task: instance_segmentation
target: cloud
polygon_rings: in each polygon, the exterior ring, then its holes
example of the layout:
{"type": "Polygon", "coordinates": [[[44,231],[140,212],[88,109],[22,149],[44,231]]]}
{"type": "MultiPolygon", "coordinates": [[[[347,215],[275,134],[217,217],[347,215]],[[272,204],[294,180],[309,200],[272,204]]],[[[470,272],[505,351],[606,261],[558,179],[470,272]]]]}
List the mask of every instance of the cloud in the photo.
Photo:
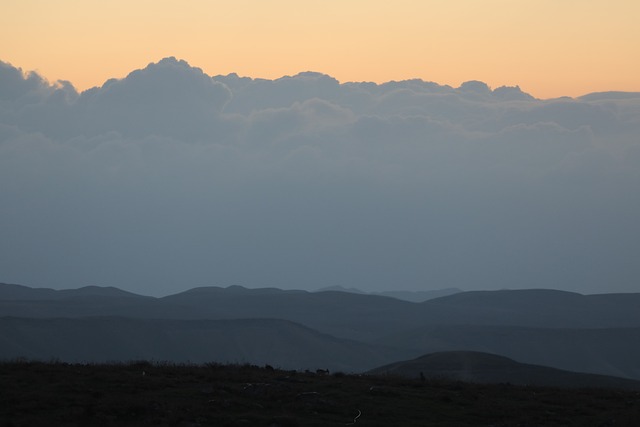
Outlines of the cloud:
{"type": "Polygon", "coordinates": [[[631,94],[597,94],[576,99],[536,100],[517,88],[490,88],[482,82],[468,82],[457,88],[417,80],[384,83],[340,83],[329,76],[309,72],[274,80],[252,79],[234,75],[210,77],[183,61],[169,58],[80,94],[67,83],[52,83],[4,63],[0,67],[0,265],[1,281],[60,287],[101,283],[156,295],[203,284],[313,288],[337,284],[365,289],[461,287],[467,289],[550,287],[588,292],[631,291],[637,286],[640,233],[634,222],[640,214],[640,140],[640,98],[631,94]]]}
{"type": "Polygon", "coordinates": [[[145,69],[134,71],[122,80],[109,80],[101,88],[88,91],[82,94],[78,102],[76,114],[84,119],[83,131],[90,134],[97,134],[114,130],[126,135],[141,136],[152,134],[178,137],[187,139],[202,138],[216,132],[209,125],[214,122],[226,103],[230,100],[231,94],[227,87],[214,81],[199,69],[190,67],[185,61],[178,61],[174,58],[167,58],[155,64],[149,64],[145,69]]]}
{"type": "Polygon", "coordinates": [[[54,90],[52,86],[36,73],[33,72],[26,74],[20,69],[14,67],[7,63],[0,61],[0,101],[5,105],[22,101],[22,104],[35,103],[40,101],[54,90]]]}

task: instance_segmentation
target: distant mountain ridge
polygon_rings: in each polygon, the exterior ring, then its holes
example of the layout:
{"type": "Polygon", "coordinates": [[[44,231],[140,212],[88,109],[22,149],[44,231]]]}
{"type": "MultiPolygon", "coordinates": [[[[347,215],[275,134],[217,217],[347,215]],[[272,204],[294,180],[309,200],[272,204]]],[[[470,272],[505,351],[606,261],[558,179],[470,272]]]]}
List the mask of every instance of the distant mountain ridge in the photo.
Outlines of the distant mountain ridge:
{"type": "MultiPolygon", "coordinates": [[[[338,340],[348,340],[369,347],[390,349],[400,359],[406,359],[430,352],[445,351],[480,351],[503,355],[523,362],[570,370],[640,379],[640,294],[610,294],[588,295],[543,289],[463,292],[416,303],[383,296],[337,291],[313,292],[272,288],[250,289],[238,286],[228,287],[201,287],[160,298],[139,296],[110,288],[89,287],[78,290],[58,291],[26,288],[15,285],[0,285],[0,318],[17,318],[41,321],[64,318],[70,331],[87,322],[87,318],[127,318],[133,322],[160,322],[155,327],[175,321],[241,321],[254,319],[277,319],[297,324],[338,340]]],[[[24,330],[23,325],[14,330],[6,329],[0,337],[9,343],[24,330]]],[[[23,345],[25,354],[42,354],[36,341],[23,345]]],[[[117,337],[108,334],[105,339],[119,346],[117,337]]],[[[311,347],[299,346],[301,352],[310,351],[311,347]]]]}
{"type": "Polygon", "coordinates": [[[13,284],[0,283],[0,300],[46,300],[67,299],[81,297],[95,297],[138,298],[152,298],[137,294],[114,287],[103,287],[92,285],[74,289],[67,289],[59,290],[48,288],[34,288],[26,286],[13,284]]]}
{"type": "Polygon", "coordinates": [[[445,288],[443,289],[439,289],[427,291],[390,291],[374,292],[375,295],[385,296],[407,301],[414,302],[424,302],[429,300],[464,292],[458,288],[445,288]]]}
{"type": "MultiPolygon", "coordinates": [[[[359,323],[370,324],[372,319],[362,317],[368,315],[385,316],[401,325],[432,324],[475,324],[554,328],[595,328],[640,327],[640,293],[583,295],[571,292],[541,289],[461,292],[416,303],[386,296],[337,291],[310,292],[302,290],[283,290],[276,288],[249,289],[241,286],[222,287],[200,287],[160,298],[146,297],[114,288],[87,287],[75,290],[36,289],[18,285],[0,284],[0,315],[19,316],[29,313],[34,316],[54,317],[59,316],[86,316],[87,304],[93,304],[93,315],[130,315],[134,317],[200,318],[281,317],[303,323],[310,321],[318,327],[326,323],[325,312],[352,317],[354,327],[359,323]],[[123,307],[143,303],[144,310],[127,312],[123,307]],[[72,297],[82,297],[86,299],[82,304],[73,304],[72,297]],[[112,312],[112,304],[116,299],[119,312],[112,312]],[[49,301],[53,304],[39,304],[38,301],[49,301]],[[102,296],[123,297],[110,299],[102,296]]],[[[378,331],[383,334],[387,328],[378,331]]]]}
{"type": "Polygon", "coordinates": [[[323,292],[332,291],[345,292],[359,294],[366,294],[382,296],[394,298],[405,301],[414,302],[423,302],[428,300],[463,292],[463,291],[457,288],[450,288],[422,291],[390,291],[366,292],[356,288],[347,288],[340,286],[331,286],[316,290],[315,292],[323,292]]]}

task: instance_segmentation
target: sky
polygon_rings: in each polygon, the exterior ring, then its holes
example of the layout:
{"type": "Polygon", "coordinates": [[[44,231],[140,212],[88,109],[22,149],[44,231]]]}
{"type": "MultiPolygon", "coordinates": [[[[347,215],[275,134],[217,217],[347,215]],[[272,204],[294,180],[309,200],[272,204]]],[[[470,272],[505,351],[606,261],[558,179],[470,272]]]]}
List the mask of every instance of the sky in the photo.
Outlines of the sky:
{"type": "Polygon", "coordinates": [[[640,192],[640,96],[637,47],[637,7],[634,2],[557,1],[397,1],[392,6],[375,1],[309,2],[232,2],[3,2],[0,18],[0,282],[61,289],[90,285],[113,286],[147,295],[165,295],[198,286],[274,287],[311,290],[334,285],[371,291],[396,290],[553,288],[585,293],[640,292],[640,192]]]}
{"type": "Polygon", "coordinates": [[[290,0],[241,0],[230,2],[203,0],[111,0],[107,2],[94,0],[5,0],[0,7],[0,59],[27,70],[35,70],[51,81],[68,80],[81,90],[102,85],[108,78],[124,78],[128,72],[169,56],[185,59],[211,75],[234,73],[250,77],[276,78],[305,71],[316,71],[331,75],[342,82],[363,81],[381,82],[416,78],[457,87],[465,81],[480,80],[494,87],[517,85],[538,98],[577,96],[600,91],[640,91],[640,57],[637,53],[640,42],[640,3],[635,0],[432,0],[330,0],[301,2],[290,0]]]}

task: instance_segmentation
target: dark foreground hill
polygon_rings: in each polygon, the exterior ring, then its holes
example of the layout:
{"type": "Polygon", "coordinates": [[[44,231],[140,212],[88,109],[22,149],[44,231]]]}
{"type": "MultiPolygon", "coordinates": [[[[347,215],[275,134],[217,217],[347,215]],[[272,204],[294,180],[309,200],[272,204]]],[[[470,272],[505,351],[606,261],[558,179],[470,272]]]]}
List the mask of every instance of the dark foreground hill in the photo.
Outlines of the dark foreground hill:
{"type": "Polygon", "coordinates": [[[473,384],[440,380],[422,381],[380,376],[321,375],[237,365],[233,366],[211,365],[203,366],[155,365],[144,362],[112,365],[75,365],[20,362],[0,364],[0,426],[221,426],[291,427],[302,426],[437,426],[636,426],[640,415],[640,393],[631,391],[596,389],[571,389],[473,384]]]}
{"type": "Polygon", "coordinates": [[[412,360],[397,362],[371,370],[368,374],[385,375],[397,375],[409,378],[443,378],[460,381],[491,384],[508,383],[519,385],[526,385],[564,387],[620,388],[640,391],[640,381],[600,375],[587,374],[567,371],[535,365],[519,363],[509,358],[487,353],[467,351],[453,351],[428,354],[412,360]]]}
{"type": "Polygon", "coordinates": [[[467,350],[498,354],[526,363],[553,367],[560,369],[621,377],[640,380],[640,328],[606,328],[584,329],[536,328],[498,325],[432,325],[399,332],[381,339],[378,343],[397,348],[415,349],[415,355],[446,351],[467,350]]]}

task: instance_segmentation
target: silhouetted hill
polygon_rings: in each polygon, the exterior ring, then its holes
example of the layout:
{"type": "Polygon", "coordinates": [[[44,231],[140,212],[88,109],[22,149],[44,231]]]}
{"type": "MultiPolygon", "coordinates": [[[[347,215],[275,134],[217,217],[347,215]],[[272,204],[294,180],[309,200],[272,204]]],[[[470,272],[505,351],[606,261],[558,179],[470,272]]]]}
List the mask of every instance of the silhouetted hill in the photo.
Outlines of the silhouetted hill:
{"type": "Polygon", "coordinates": [[[544,289],[480,291],[463,292],[421,303],[427,314],[426,321],[435,324],[465,324],[507,325],[554,328],[640,327],[640,293],[583,295],[571,292],[544,289]]]}
{"type": "Polygon", "coordinates": [[[471,350],[500,354],[524,362],[570,370],[640,379],[640,294],[613,294],[589,295],[549,290],[536,290],[464,292],[419,303],[413,303],[388,297],[332,291],[312,292],[272,288],[252,289],[235,286],[227,288],[203,287],[160,298],[123,295],[118,289],[89,287],[79,290],[59,291],[43,290],[44,297],[15,299],[17,294],[28,295],[32,291],[39,295],[40,290],[30,290],[12,285],[1,285],[0,292],[11,296],[0,299],[0,317],[47,318],[124,317],[135,319],[199,320],[280,319],[293,322],[337,338],[394,348],[405,358],[438,351],[471,350]]]}
{"type": "Polygon", "coordinates": [[[151,298],[112,287],[87,286],[76,289],[70,289],[58,290],[47,288],[33,288],[21,285],[0,283],[0,300],[53,300],[79,298],[93,297],[110,298],[151,298]]]}
{"type": "MultiPolygon", "coordinates": [[[[374,342],[387,335],[425,325],[502,325],[549,328],[599,328],[640,327],[640,294],[622,294],[582,295],[567,292],[544,290],[465,292],[430,300],[420,304],[376,295],[363,295],[337,291],[312,292],[271,288],[251,289],[235,286],[230,288],[202,287],[162,298],[105,298],[98,295],[85,296],[81,302],[72,298],[30,299],[0,298],[0,316],[46,317],[120,316],[142,318],[205,319],[278,318],[293,321],[338,337],[374,342]]],[[[55,295],[66,295],[64,291],[53,291],[55,295]]]]}
{"type": "Polygon", "coordinates": [[[406,301],[414,302],[418,303],[462,292],[462,290],[455,288],[445,288],[447,289],[442,289],[426,291],[391,291],[375,292],[372,294],[390,297],[406,301]]]}
{"type": "Polygon", "coordinates": [[[330,286],[321,288],[316,290],[315,292],[325,292],[330,291],[345,292],[359,294],[367,294],[367,292],[365,292],[359,289],[351,287],[352,288],[346,288],[342,286],[336,285],[334,286],[330,286]]]}
{"type": "Polygon", "coordinates": [[[271,288],[249,289],[239,286],[221,287],[201,287],[161,298],[143,297],[113,288],[88,287],[75,290],[32,289],[15,285],[0,285],[0,316],[57,317],[105,316],[114,315],[146,318],[207,319],[241,318],[280,318],[304,324],[313,328],[342,337],[373,341],[391,332],[423,325],[464,324],[503,325],[550,328],[595,328],[640,327],[640,294],[617,294],[583,295],[569,292],[549,290],[517,290],[462,292],[420,303],[413,303],[383,296],[334,291],[312,292],[271,288]],[[72,301],[81,295],[84,301],[72,301]]]}
{"type": "Polygon", "coordinates": [[[511,359],[493,354],[469,351],[452,351],[428,354],[412,360],[398,362],[376,368],[367,373],[372,374],[386,374],[397,375],[409,378],[420,378],[421,374],[428,378],[441,378],[478,383],[507,383],[519,385],[525,385],[579,388],[584,387],[602,388],[606,387],[611,388],[640,390],[640,382],[616,377],[573,372],[535,365],[519,363],[511,359]]]}
{"type": "Polygon", "coordinates": [[[396,331],[398,326],[407,327],[418,324],[420,320],[420,310],[416,304],[391,298],[372,295],[363,295],[337,291],[313,292],[272,289],[250,289],[235,287],[233,289],[207,288],[198,288],[197,292],[190,291],[162,298],[159,302],[165,317],[178,318],[185,316],[189,318],[280,318],[296,322],[338,337],[368,342],[374,340],[382,334],[396,331]]]}
{"type": "Polygon", "coordinates": [[[286,369],[319,368],[351,372],[364,370],[395,359],[403,353],[392,349],[335,338],[288,321],[269,319],[221,320],[158,320],[109,317],[72,319],[65,318],[45,319],[0,318],[0,359],[6,360],[21,357],[45,361],[53,359],[69,362],[95,362],[145,360],[202,363],[206,362],[268,364],[286,369]]]}
{"type": "Polygon", "coordinates": [[[331,291],[342,292],[366,295],[375,295],[394,298],[405,301],[414,302],[423,302],[429,300],[462,292],[459,288],[451,288],[423,291],[392,291],[370,292],[365,292],[355,288],[347,288],[340,286],[331,286],[316,290],[315,292],[326,292],[331,291]]]}
{"type": "Polygon", "coordinates": [[[531,328],[512,326],[488,325],[429,325],[390,335],[377,343],[412,351],[416,354],[460,350],[470,350],[498,354],[527,363],[553,367],[567,370],[622,377],[640,380],[640,328],[559,329],[555,328],[531,328]]]}
{"type": "Polygon", "coordinates": [[[300,290],[284,290],[277,288],[260,288],[252,289],[236,285],[226,287],[218,287],[214,286],[206,287],[196,287],[176,294],[168,295],[159,299],[166,301],[192,302],[197,298],[220,297],[240,297],[249,296],[272,295],[280,295],[303,294],[308,292],[300,290]]]}

